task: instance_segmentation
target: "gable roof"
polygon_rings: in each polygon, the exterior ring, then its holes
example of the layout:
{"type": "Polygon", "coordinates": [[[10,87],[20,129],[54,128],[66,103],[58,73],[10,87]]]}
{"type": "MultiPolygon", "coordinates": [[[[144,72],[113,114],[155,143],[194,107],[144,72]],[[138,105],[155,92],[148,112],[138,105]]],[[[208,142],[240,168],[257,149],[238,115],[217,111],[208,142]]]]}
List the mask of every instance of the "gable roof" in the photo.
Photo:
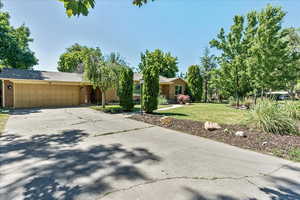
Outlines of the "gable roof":
{"type": "MultiPolygon", "coordinates": [[[[86,82],[83,77],[83,73],[78,73],[58,72],[41,71],[35,70],[27,70],[11,68],[3,68],[0,73],[0,79],[10,79],[31,80],[37,80],[50,81],[71,82],[86,82]]],[[[176,80],[180,79],[184,81],[186,81],[180,78],[168,78],[161,76],[159,78],[159,82],[162,83],[169,83],[176,80]]],[[[141,73],[134,73],[134,81],[139,81],[143,78],[141,73]]]]}
{"type": "Polygon", "coordinates": [[[0,73],[0,79],[13,79],[32,80],[38,80],[53,81],[72,82],[83,82],[83,74],[79,73],[56,72],[41,71],[33,70],[28,70],[9,68],[3,68],[0,73]]]}

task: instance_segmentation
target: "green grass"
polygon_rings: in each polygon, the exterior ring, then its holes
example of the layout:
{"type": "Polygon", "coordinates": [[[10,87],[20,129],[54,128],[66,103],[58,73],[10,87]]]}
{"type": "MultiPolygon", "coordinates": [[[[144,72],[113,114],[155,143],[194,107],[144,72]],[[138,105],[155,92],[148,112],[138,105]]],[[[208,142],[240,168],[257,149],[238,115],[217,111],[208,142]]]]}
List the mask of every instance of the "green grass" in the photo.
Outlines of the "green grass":
{"type": "Polygon", "coordinates": [[[272,151],[273,155],[277,156],[278,157],[285,158],[296,162],[300,162],[300,148],[298,147],[292,147],[291,149],[286,152],[284,150],[277,148],[273,149],[272,151]]]}
{"type": "Polygon", "coordinates": [[[289,159],[297,162],[300,162],[300,149],[299,147],[295,147],[291,149],[288,153],[289,159]]]}
{"type": "MultiPolygon", "coordinates": [[[[103,107],[99,105],[100,106],[91,106],[90,108],[94,109],[95,110],[106,112],[113,113],[119,113],[123,110],[122,109],[119,105],[106,105],[104,109],[103,107]]],[[[141,108],[141,105],[135,105],[133,111],[134,112],[139,112],[141,108]]],[[[158,108],[163,108],[173,106],[171,105],[159,105],[158,108]]]]}
{"type": "Polygon", "coordinates": [[[172,116],[172,117],[180,119],[186,119],[200,121],[204,122],[207,121],[215,122],[221,124],[242,124],[244,120],[244,114],[248,111],[238,110],[230,107],[226,104],[216,104],[200,103],[196,103],[194,104],[185,106],[164,111],[159,111],[158,113],[172,116]]]}

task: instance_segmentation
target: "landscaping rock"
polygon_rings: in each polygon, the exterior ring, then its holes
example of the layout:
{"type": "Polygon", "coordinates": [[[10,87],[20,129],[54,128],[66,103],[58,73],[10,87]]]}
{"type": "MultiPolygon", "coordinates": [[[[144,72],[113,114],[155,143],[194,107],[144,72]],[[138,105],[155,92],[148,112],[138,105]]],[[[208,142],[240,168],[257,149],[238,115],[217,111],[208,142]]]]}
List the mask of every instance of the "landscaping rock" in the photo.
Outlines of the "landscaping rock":
{"type": "Polygon", "coordinates": [[[208,122],[205,122],[204,127],[206,130],[212,131],[216,130],[221,129],[221,126],[220,125],[216,123],[210,122],[206,121],[208,122]]]}
{"type": "Polygon", "coordinates": [[[160,123],[164,126],[171,126],[172,124],[172,118],[167,116],[163,116],[165,117],[160,118],[160,123]]]}
{"type": "Polygon", "coordinates": [[[230,133],[229,129],[226,128],[222,131],[225,133],[229,134],[230,133]]]}
{"type": "Polygon", "coordinates": [[[239,107],[241,108],[239,109],[243,110],[247,110],[249,108],[247,106],[243,105],[239,107]]]}
{"type": "Polygon", "coordinates": [[[267,145],[267,142],[263,142],[262,144],[263,146],[267,145]]]}
{"type": "Polygon", "coordinates": [[[246,137],[246,134],[242,131],[237,131],[235,134],[235,136],[244,137],[246,137]]]}

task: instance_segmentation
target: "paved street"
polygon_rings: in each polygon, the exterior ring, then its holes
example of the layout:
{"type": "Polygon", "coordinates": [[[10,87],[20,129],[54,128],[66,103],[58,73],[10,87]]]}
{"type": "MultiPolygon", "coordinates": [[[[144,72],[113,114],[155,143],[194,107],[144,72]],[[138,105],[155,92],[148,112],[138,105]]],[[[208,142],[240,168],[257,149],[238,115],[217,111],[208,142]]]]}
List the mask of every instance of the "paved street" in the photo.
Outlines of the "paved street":
{"type": "Polygon", "coordinates": [[[109,115],[86,108],[75,108],[17,110],[10,116],[5,131],[0,138],[0,200],[7,200],[23,199],[30,200],[74,199],[83,200],[172,200],[203,200],[209,199],[231,200],[240,199],[247,200],[300,199],[300,164],[254,152],[237,148],[229,145],[131,120],[119,115],[109,115]]]}

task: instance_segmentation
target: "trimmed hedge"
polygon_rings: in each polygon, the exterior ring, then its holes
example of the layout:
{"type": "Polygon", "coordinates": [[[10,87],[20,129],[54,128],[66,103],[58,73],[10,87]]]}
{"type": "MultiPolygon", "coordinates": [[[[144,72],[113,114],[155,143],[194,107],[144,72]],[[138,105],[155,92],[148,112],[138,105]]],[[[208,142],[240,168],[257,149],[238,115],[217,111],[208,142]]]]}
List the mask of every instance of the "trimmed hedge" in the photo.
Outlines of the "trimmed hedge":
{"type": "Polygon", "coordinates": [[[118,90],[120,101],[120,105],[124,111],[132,111],[134,107],[133,98],[133,73],[132,69],[128,68],[124,68],[120,71],[119,82],[119,86],[118,90]]]}

